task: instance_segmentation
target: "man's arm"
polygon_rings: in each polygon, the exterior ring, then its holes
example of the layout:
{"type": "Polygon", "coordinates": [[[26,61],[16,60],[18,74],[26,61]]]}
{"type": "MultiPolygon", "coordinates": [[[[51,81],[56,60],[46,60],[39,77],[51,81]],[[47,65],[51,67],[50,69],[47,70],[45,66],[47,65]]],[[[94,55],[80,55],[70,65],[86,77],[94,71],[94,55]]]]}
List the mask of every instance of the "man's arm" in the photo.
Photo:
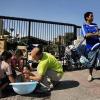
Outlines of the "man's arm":
{"type": "Polygon", "coordinates": [[[86,25],[82,25],[82,33],[85,38],[94,37],[100,37],[100,33],[99,33],[97,29],[97,32],[93,33],[89,33],[87,28],[86,25]]]}
{"type": "Polygon", "coordinates": [[[28,72],[30,73],[24,73],[24,77],[27,79],[37,81],[41,81],[42,80],[42,76],[40,75],[33,75],[35,74],[28,72]]]}
{"type": "Polygon", "coordinates": [[[38,75],[34,75],[36,76],[29,76],[30,81],[31,80],[40,81],[42,80],[42,76],[38,75]]]}
{"type": "Polygon", "coordinates": [[[92,34],[94,33],[88,33],[84,36],[87,38],[92,37],[96,36],[94,37],[100,37],[100,35],[97,31],[96,33],[92,34]]]}
{"type": "Polygon", "coordinates": [[[29,71],[26,67],[23,71],[23,72],[25,79],[37,81],[40,81],[42,78],[42,76],[37,74],[35,74],[32,72],[30,72],[30,69],[29,71]]]}

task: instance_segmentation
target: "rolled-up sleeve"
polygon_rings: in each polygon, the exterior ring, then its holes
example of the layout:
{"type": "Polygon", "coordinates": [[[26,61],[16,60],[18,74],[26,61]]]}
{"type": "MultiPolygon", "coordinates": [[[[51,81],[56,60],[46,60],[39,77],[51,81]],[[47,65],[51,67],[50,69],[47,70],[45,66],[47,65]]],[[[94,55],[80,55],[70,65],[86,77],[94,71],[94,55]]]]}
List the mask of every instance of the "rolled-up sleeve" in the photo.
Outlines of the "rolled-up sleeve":
{"type": "Polygon", "coordinates": [[[45,61],[42,61],[38,64],[37,69],[37,71],[39,75],[45,75],[46,72],[48,67],[48,60],[43,60],[45,61]]]}

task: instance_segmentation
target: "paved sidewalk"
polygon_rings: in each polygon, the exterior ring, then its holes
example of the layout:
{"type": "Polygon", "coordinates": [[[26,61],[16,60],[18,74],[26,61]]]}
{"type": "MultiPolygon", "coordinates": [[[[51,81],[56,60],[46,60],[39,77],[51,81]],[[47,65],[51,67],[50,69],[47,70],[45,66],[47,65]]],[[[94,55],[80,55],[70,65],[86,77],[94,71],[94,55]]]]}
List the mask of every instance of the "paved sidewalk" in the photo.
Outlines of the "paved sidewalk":
{"type": "Polygon", "coordinates": [[[88,74],[88,70],[80,70],[78,71],[65,72],[63,77],[60,83],[52,92],[47,94],[48,95],[38,95],[38,94],[36,95],[32,94],[25,96],[15,95],[9,96],[5,98],[1,98],[0,100],[100,100],[100,71],[95,71],[95,69],[93,74],[94,76],[94,80],[92,82],[88,82],[87,80],[88,74]]]}
{"type": "Polygon", "coordinates": [[[100,100],[100,71],[94,71],[93,76],[94,74],[94,80],[92,82],[88,82],[87,80],[88,74],[88,70],[83,70],[79,71],[67,72],[64,74],[63,80],[62,78],[63,82],[62,85],[59,86],[63,89],[59,89],[52,92],[51,100],[100,100]]]}

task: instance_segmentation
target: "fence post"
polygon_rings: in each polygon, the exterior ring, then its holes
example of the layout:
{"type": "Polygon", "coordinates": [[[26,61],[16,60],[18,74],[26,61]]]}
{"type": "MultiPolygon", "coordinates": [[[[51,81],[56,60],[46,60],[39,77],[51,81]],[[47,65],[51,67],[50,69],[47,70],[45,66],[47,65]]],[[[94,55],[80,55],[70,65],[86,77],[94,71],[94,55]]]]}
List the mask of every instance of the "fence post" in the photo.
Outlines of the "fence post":
{"type": "Polygon", "coordinates": [[[30,38],[31,26],[31,21],[29,21],[28,30],[28,40],[30,38]]]}
{"type": "Polygon", "coordinates": [[[74,39],[77,39],[77,27],[78,26],[74,25],[74,39]]]}
{"type": "Polygon", "coordinates": [[[27,43],[27,55],[26,53],[27,57],[27,61],[28,59],[28,46],[30,42],[30,38],[31,26],[31,21],[29,21],[28,30],[28,37],[26,45],[27,43]]]}

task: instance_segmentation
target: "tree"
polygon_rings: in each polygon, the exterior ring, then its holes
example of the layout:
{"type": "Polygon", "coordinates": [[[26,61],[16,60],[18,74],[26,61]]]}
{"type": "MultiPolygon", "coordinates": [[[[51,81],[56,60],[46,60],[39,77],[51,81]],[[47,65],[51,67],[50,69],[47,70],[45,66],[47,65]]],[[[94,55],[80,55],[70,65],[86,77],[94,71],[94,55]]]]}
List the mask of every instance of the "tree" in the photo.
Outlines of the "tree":
{"type": "Polygon", "coordinates": [[[50,53],[54,55],[56,55],[58,52],[58,45],[52,43],[48,45],[45,45],[44,50],[45,51],[50,53]]]}
{"type": "Polygon", "coordinates": [[[65,43],[67,44],[71,44],[74,39],[74,33],[64,33],[66,34],[64,38],[65,43]]]}

